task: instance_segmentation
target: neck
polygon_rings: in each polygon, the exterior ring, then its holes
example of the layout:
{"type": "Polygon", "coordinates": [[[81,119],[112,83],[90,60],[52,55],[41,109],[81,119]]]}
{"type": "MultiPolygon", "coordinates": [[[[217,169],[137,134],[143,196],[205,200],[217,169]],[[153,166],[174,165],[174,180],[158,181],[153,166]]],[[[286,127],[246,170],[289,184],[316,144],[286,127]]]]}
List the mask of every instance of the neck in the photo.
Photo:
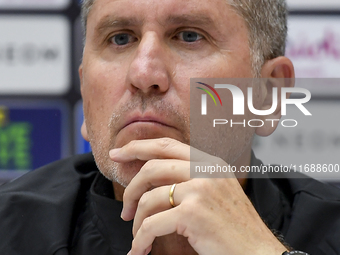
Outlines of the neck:
{"type": "Polygon", "coordinates": [[[156,238],[154,242],[153,243],[152,248],[151,255],[197,255],[197,253],[196,253],[188,242],[186,238],[177,234],[178,233],[174,233],[172,234],[156,238]]]}
{"type": "Polygon", "coordinates": [[[125,188],[121,185],[114,181],[113,180],[113,185],[115,200],[119,201],[123,201],[123,196],[125,188]]]}

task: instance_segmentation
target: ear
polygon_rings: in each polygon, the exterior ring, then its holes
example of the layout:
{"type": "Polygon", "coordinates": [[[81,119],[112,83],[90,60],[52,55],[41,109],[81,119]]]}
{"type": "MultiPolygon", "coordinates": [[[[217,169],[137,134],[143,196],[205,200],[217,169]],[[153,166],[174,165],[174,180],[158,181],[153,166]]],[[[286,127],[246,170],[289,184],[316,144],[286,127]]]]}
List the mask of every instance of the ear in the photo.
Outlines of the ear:
{"type": "Polygon", "coordinates": [[[81,132],[82,136],[85,140],[89,142],[88,134],[85,122],[85,120],[84,120],[81,127],[81,132]]]}
{"type": "MultiPolygon", "coordinates": [[[[85,118],[84,120],[81,127],[81,133],[83,138],[87,141],[89,141],[88,134],[85,122],[85,118]]],[[[83,68],[82,63],[79,67],[78,72],[79,72],[80,84],[81,93],[82,95],[83,81],[83,68]]]]}
{"type": "Polygon", "coordinates": [[[256,134],[260,136],[268,136],[274,132],[278,125],[280,121],[265,121],[265,119],[278,120],[281,118],[281,88],[286,87],[294,87],[294,80],[295,76],[293,64],[288,58],[284,57],[280,57],[267,61],[263,66],[261,72],[261,78],[267,78],[264,84],[262,84],[264,93],[263,92],[262,110],[266,110],[271,108],[273,101],[273,87],[277,88],[278,93],[277,108],[271,115],[261,116],[265,124],[261,127],[256,128],[256,134]]]}
{"type": "Polygon", "coordinates": [[[78,71],[80,82],[80,86],[82,89],[83,79],[83,66],[84,65],[80,64],[78,71]]]}

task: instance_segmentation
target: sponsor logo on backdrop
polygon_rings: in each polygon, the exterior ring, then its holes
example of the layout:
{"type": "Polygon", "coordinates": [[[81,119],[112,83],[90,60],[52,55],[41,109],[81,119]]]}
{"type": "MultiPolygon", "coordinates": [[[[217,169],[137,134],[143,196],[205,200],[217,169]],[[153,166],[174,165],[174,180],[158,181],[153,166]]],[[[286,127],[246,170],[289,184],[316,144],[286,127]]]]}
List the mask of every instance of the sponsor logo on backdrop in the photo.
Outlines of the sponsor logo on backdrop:
{"type": "Polygon", "coordinates": [[[32,170],[51,162],[66,156],[69,154],[68,137],[69,128],[65,125],[68,118],[68,113],[65,105],[61,102],[45,102],[41,101],[35,102],[27,102],[20,100],[13,100],[10,102],[0,103],[0,170],[17,171],[32,170]]]}
{"type": "Polygon", "coordinates": [[[58,46],[52,47],[45,46],[29,43],[18,45],[10,43],[6,45],[0,45],[0,62],[11,65],[22,64],[33,65],[38,63],[49,62],[57,62],[60,58],[60,49],[58,46]]]}
{"type": "Polygon", "coordinates": [[[66,8],[71,2],[71,0],[0,0],[0,7],[3,9],[53,9],[59,9],[66,8]]]}
{"type": "Polygon", "coordinates": [[[70,45],[69,22],[62,16],[52,16],[40,15],[24,16],[0,16],[0,32],[2,36],[0,38],[0,93],[7,94],[62,94],[66,92],[70,85],[70,45]]]}
{"type": "Polygon", "coordinates": [[[325,30],[322,36],[321,35],[319,40],[313,41],[309,40],[308,36],[304,36],[293,38],[295,39],[288,43],[286,55],[295,59],[300,58],[304,58],[314,60],[319,60],[325,58],[330,58],[336,60],[340,60],[340,36],[331,30],[325,30]]]}
{"type": "MultiPolygon", "coordinates": [[[[340,18],[336,17],[316,16],[291,16],[289,20],[288,38],[286,52],[286,56],[291,59],[295,67],[296,78],[336,78],[340,77],[340,18]]],[[[330,90],[330,94],[334,94],[334,90],[330,90]]]]}

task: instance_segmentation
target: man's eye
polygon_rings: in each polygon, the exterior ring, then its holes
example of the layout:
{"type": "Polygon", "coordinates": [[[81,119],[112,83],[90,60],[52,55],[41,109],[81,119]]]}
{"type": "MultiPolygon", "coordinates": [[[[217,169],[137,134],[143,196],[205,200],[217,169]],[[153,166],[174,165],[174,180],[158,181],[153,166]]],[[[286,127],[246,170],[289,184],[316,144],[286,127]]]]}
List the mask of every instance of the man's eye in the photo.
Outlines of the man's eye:
{"type": "Polygon", "coordinates": [[[125,33],[121,33],[123,34],[118,34],[114,36],[111,38],[111,42],[117,45],[122,46],[134,41],[134,37],[129,34],[125,33]]]}
{"type": "Polygon", "coordinates": [[[187,42],[194,42],[199,40],[203,38],[203,36],[196,32],[190,31],[183,31],[178,34],[179,39],[184,41],[187,42]]]}

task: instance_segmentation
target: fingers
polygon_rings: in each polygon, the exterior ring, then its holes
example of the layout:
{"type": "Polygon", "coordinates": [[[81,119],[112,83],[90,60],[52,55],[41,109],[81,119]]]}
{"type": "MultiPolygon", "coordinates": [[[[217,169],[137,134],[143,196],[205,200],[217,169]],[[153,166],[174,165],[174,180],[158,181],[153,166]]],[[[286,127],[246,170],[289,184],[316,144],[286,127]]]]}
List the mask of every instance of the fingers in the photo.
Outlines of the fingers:
{"type": "Polygon", "coordinates": [[[167,235],[176,232],[179,212],[176,213],[177,207],[168,210],[164,211],[144,219],[144,220],[135,237],[133,241],[131,250],[129,255],[145,255],[151,245],[156,237],[167,235]]]}
{"type": "MultiPolygon", "coordinates": [[[[199,219],[193,223],[192,219],[193,215],[192,210],[197,205],[192,203],[198,197],[197,193],[200,193],[202,197],[207,196],[207,190],[200,185],[201,181],[196,180],[196,185],[191,185],[193,180],[190,180],[190,161],[203,162],[207,164],[221,160],[192,148],[189,146],[178,141],[168,138],[162,138],[158,139],[142,140],[133,141],[119,149],[110,150],[110,157],[113,161],[123,163],[137,160],[146,161],[142,168],[131,181],[125,190],[123,200],[123,210],[121,216],[124,220],[130,220],[134,219],[133,231],[134,239],[130,255],[142,255],[147,254],[151,249],[153,241],[156,237],[170,234],[176,232],[189,238],[188,240],[197,239],[201,231],[201,227],[196,226],[206,224],[199,219]],[[172,207],[170,203],[169,196],[170,186],[175,183],[179,183],[177,184],[174,195],[174,200],[177,207],[172,207]],[[180,219],[181,210],[185,210],[190,212],[180,219]],[[184,231],[190,225],[190,232],[184,231]],[[188,234],[191,233],[190,239],[188,234]],[[178,220],[182,220],[181,224],[178,220]]],[[[208,199],[200,200],[200,203],[206,203],[210,201],[210,196],[208,199]]],[[[217,208],[214,205],[208,208],[217,208]]],[[[201,209],[207,208],[204,205],[201,209]]],[[[210,209],[207,213],[211,213],[210,209]]]]}
{"type": "Polygon", "coordinates": [[[125,190],[123,199],[124,203],[123,206],[123,210],[121,216],[124,220],[129,220],[133,219],[137,208],[138,202],[144,193],[154,188],[166,185],[170,185],[174,183],[179,183],[184,182],[190,179],[190,162],[186,161],[176,160],[150,160],[145,164],[139,172],[132,180],[125,190]]]}
{"type": "Polygon", "coordinates": [[[137,159],[147,161],[140,171],[136,175],[129,184],[125,191],[123,200],[124,204],[123,210],[121,216],[124,220],[133,220],[137,208],[138,202],[143,193],[152,189],[155,187],[188,181],[190,178],[190,163],[195,163],[193,160],[189,161],[190,155],[194,154],[197,161],[203,162],[205,160],[212,162],[215,158],[202,152],[200,153],[190,153],[190,150],[195,150],[187,145],[169,138],[160,138],[162,139],[139,140],[133,141],[119,149],[111,150],[110,153],[111,159],[117,162],[124,162],[133,161],[137,159]]]}
{"type": "Polygon", "coordinates": [[[178,141],[170,138],[162,138],[158,139],[135,140],[131,142],[119,149],[114,149],[110,151],[110,155],[111,159],[117,162],[128,162],[132,161],[137,160],[147,161],[153,159],[173,159],[190,160],[190,148],[189,146],[178,141]]]}
{"type": "Polygon", "coordinates": [[[160,138],[156,139],[136,140],[132,141],[121,148],[114,149],[109,152],[110,158],[114,161],[123,163],[126,162],[130,162],[136,160],[147,161],[153,159],[174,159],[190,161],[211,161],[213,158],[216,162],[217,158],[196,149],[178,141],[170,138],[160,138]]]}
{"type": "MultiPolygon", "coordinates": [[[[135,215],[133,227],[133,235],[135,236],[138,230],[142,224],[144,219],[161,212],[173,208],[170,203],[169,196],[169,191],[172,186],[168,185],[167,186],[163,186],[150,191],[143,194],[143,195],[139,201],[137,210],[135,215]]],[[[181,186],[179,183],[176,187],[176,194],[173,194],[174,201],[177,206],[182,202],[181,191],[181,186]]]]}

